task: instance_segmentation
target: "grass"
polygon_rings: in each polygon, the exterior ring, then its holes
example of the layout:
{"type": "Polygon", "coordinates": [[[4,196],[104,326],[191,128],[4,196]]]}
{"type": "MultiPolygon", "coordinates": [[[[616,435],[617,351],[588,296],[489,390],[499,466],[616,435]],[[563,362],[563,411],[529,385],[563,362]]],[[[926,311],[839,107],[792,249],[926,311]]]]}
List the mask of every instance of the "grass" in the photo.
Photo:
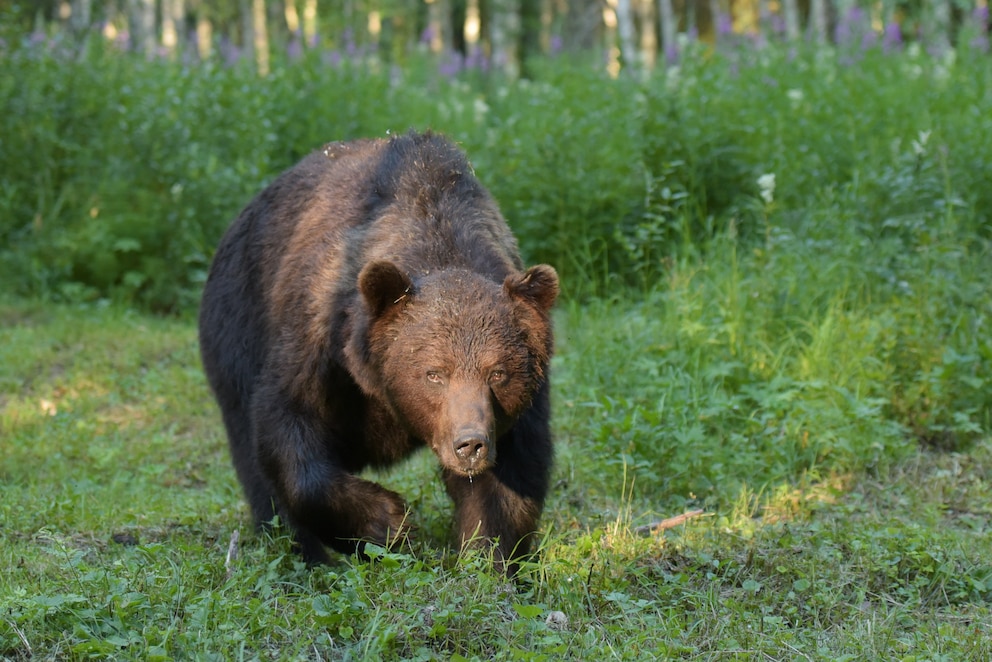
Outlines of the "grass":
{"type": "MultiPolygon", "coordinates": [[[[429,454],[378,477],[409,497],[421,535],[411,548],[364,563],[341,557],[330,567],[309,572],[295,559],[284,536],[254,536],[228,461],[221,426],[198,366],[192,321],[149,317],[112,306],[63,306],[13,301],[2,306],[0,515],[0,658],[239,659],[561,659],[988,659],[992,654],[992,573],[989,516],[992,512],[992,440],[983,435],[964,454],[906,446],[891,460],[753,477],[752,459],[737,460],[709,431],[673,456],[701,454],[724,468],[688,466],[683,477],[664,463],[651,466],[630,449],[612,455],[599,433],[626,428],[634,445],[655,430],[656,421],[629,422],[632,409],[585,402],[596,391],[634,400],[638,389],[617,387],[644,365],[630,358],[650,324],[634,304],[625,304],[629,325],[615,324],[621,304],[564,307],[560,312],[557,393],[559,457],[540,556],[513,585],[491,573],[484,557],[457,558],[445,549],[450,510],[429,454]],[[680,511],[695,499],[707,513],[663,534],[640,536],[635,528],[680,511]],[[685,489],[706,473],[720,483],[705,496],[685,489]],[[232,532],[241,532],[240,557],[225,567],[232,532]],[[590,358],[607,391],[591,381],[590,358]],[[621,331],[599,336],[606,324],[621,331]]],[[[713,396],[697,374],[699,408],[713,396]]],[[[680,358],[658,358],[659,369],[672,371],[680,358]]]]}

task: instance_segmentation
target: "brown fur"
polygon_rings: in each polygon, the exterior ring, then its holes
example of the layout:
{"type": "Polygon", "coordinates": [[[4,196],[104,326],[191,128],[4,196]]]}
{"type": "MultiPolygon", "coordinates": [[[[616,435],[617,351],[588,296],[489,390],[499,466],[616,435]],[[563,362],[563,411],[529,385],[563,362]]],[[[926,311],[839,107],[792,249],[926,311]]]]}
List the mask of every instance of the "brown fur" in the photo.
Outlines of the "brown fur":
{"type": "Polygon", "coordinates": [[[203,364],[223,414],[234,463],[257,523],[267,523],[277,512],[289,522],[308,562],[326,561],[325,545],[350,553],[367,540],[386,545],[402,534],[406,508],[399,495],[354,475],[363,467],[394,464],[425,444],[437,455],[448,492],[456,504],[456,529],[461,544],[498,540],[497,555],[501,561],[527,552],[547,492],[551,459],[548,366],[553,346],[549,312],[558,292],[557,274],[546,264],[523,270],[515,241],[492,198],[474,176],[463,154],[447,140],[433,134],[411,134],[391,139],[328,144],[279,177],[244,209],[220,243],[203,295],[199,325],[203,364]]]}

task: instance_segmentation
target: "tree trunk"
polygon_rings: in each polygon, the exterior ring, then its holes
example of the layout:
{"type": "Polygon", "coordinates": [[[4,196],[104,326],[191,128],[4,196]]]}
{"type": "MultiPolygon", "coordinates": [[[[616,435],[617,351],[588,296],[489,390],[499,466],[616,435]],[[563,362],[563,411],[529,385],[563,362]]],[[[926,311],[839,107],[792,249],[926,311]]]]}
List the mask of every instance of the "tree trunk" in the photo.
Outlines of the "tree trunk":
{"type": "Polygon", "coordinates": [[[657,22],[654,0],[639,0],[640,32],[640,43],[641,61],[647,69],[651,69],[656,64],[658,49],[658,44],[656,28],[657,22]]]}
{"type": "Polygon", "coordinates": [[[432,53],[438,53],[451,48],[450,25],[446,18],[450,16],[450,9],[446,0],[426,0],[428,4],[428,46],[432,53]]]}
{"type": "Polygon", "coordinates": [[[809,35],[814,43],[821,44],[826,43],[827,39],[827,0],[810,0],[809,35]]]}
{"type": "Polygon", "coordinates": [[[493,66],[512,78],[519,77],[519,61],[517,51],[520,27],[520,20],[519,9],[515,0],[490,0],[490,7],[491,12],[489,16],[490,25],[489,34],[493,66]]]}
{"type": "Polygon", "coordinates": [[[318,25],[317,22],[317,0],[305,0],[303,14],[303,29],[304,39],[307,46],[316,46],[318,25]]]}
{"type": "Polygon", "coordinates": [[[89,28],[91,20],[92,0],[72,0],[69,24],[71,32],[78,38],[83,37],[89,28]]]}
{"type": "Polygon", "coordinates": [[[565,0],[566,6],[562,32],[563,46],[568,52],[587,52],[595,47],[603,29],[603,13],[599,3],[586,0],[565,0]]]}
{"type": "Polygon", "coordinates": [[[284,14],[286,27],[291,36],[298,38],[300,35],[300,30],[301,26],[299,13],[296,4],[296,0],[284,0],[284,14]]]}
{"type": "Polygon", "coordinates": [[[661,47],[667,65],[671,65],[676,63],[679,57],[677,41],[677,20],[674,12],[672,0],[658,0],[658,11],[660,24],[661,42],[661,47]]]}
{"type": "Polygon", "coordinates": [[[179,46],[181,37],[181,31],[183,27],[185,16],[184,0],[162,0],[161,6],[162,12],[162,45],[168,54],[174,54],[179,46]]]}
{"type": "Polygon", "coordinates": [[[201,13],[198,13],[196,23],[196,31],[197,51],[200,59],[205,60],[210,57],[212,52],[213,30],[212,24],[208,18],[201,13]]]}
{"type": "Polygon", "coordinates": [[[781,0],[783,15],[786,39],[791,42],[797,40],[800,34],[800,23],[799,10],[797,0],[781,0]]]}
{"type": "Polygon", "coordinates": [[[723,36],[724,24],[726,18],[721,15],[720,0],[708,0],[708,6],[710,14],[710,24],[712,32],[714,44],[718,44],[723,36]]]}
{"type": "Polygon", "coordinates": [[[931,26],[925,37],[928,45],[932,53],[942,55],[950,49],[951,17],[951,0],[931,0],[930,6],[931,26]]]}
{"type": "Polygon", "coordinates": [[[132,49],[147,56],[151,56],[154,52],[156,42],[155,35],[155,0],[128,0],[128,23],[132,49]]]}
{"type": "Polygon", "coordinates": [[[467,56],[474,56],[478,51],[480,47],[481,31],[481,8],[479,4],[479,0],[467,0],[464,23],[462,30],[465,46],[465,51],[467,56]]]}
{"type": "Polygon", "coordinates": [[[639,67],[639,53],[635,43],[635,34],[634,21],[631,0],[609,0],[616,13],[617,27],[623,66],[635,72],[639,67]]]}

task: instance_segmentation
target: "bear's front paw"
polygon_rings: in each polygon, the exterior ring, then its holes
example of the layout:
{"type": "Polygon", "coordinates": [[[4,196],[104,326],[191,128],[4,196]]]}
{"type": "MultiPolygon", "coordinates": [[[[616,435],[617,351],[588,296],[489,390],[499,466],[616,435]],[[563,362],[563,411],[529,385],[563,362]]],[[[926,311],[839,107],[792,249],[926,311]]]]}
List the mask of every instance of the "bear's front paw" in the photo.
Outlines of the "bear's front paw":
{"type": "Polygon", "coordinates": [[[389,548],[398,545],[408,536],[410,529],[407,519],[408,512],[404,500],[396,493],[379,487],[374,497],[364,500],[361,505],[362,519],[359,526],[358,538],[363,541],[370,542],[389,548]]]}

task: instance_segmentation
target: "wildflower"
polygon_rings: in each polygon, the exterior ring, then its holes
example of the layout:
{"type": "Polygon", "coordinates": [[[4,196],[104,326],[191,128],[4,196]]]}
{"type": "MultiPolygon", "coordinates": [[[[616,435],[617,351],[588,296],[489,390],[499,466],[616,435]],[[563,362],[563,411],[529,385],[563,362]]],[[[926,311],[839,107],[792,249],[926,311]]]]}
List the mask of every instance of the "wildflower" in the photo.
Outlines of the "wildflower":
{"type": "Polygon", "coordinates": [[[774,193],[776,182],[776,177],[774,173],[766,173],[758,177],[757,182],[759,189],[759,195],[766,204],[772,204],[774,197],[774,193]]]}
{"type": "Polygon", "coordinates": [[[911,145],[914,153],[917,157],[921,157],[925,154],[927,143],[931,133],[930,129],[925,131],[920,131],[918,135],[917,139],[913,140],[911,145]]]}
{"type": "Polygon", "coordinates": [[[900,24],[895,21],[890,21],[885,25],[883,39],[883,50],[886,52],[896,51],[900,49],[902,45],[902,33],[900,24]]]}

